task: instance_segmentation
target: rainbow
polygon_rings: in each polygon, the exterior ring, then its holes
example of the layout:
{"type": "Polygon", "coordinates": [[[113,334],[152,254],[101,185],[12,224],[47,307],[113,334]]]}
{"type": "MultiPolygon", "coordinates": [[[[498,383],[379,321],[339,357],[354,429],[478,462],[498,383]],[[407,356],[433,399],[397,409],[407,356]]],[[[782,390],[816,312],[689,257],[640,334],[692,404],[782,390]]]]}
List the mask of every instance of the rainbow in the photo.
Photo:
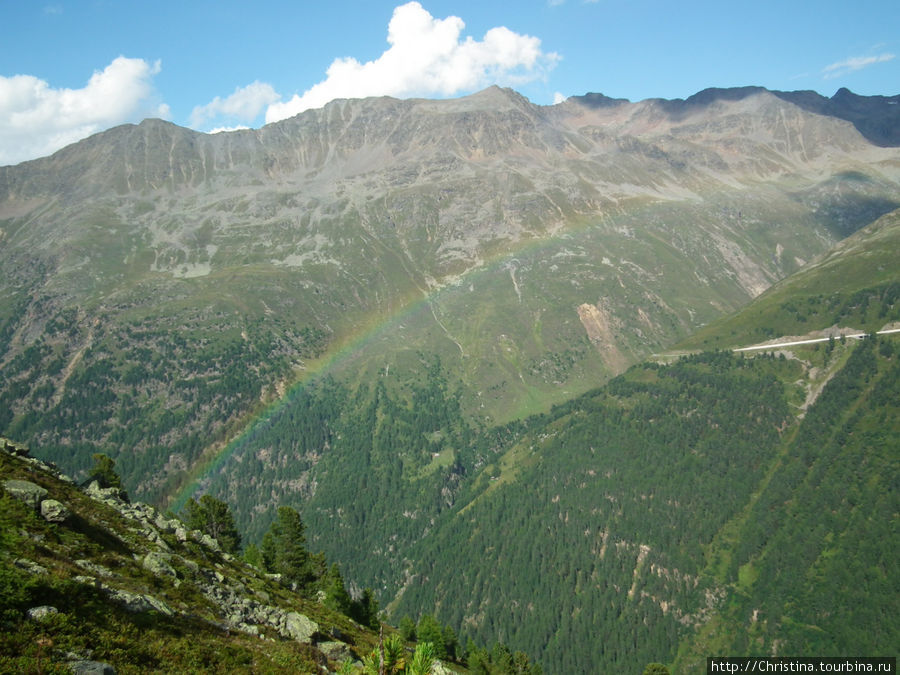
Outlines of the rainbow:
{"type": "Polygon", "coordinates": [[[211,446],[189,470],[185,481],[168,500],[168,507],[176,511],[180,510],[188,500],[198,492],[209,477],[220,471],[232,456],[300,395],[323,376],[341,365],[350,361],[370,344],[382,338],[398,325],[425,311],[433,312],[432,304],[443,294],[465,280],[471,282],[512,262],[518,256],[532,255],[561,241],[561,235],[571,234],[574,230],[568,229],[549,237],[530,239],[520,243],[513,251],[505,250],[486,259],[479,265],[463,273],[455,284],[439,287],[427,292],[422,290],[401,302],[400,307],[386,317],[382,315],[369,315],[368,320],[320,358],[309,361],[300,377],[284,394],[253,415],[238,434],[220,446],[211,446]]]}
{"type": "Polygon", "coordinates": [[[407,320],[428,306],[435,292],[403,303],[401,308],[386,318],[373,315],[352,334],[340,341],[337,347],[332,347],[325,355],[307,362],[300,376],[281,397],[276,399],[254,414],[243,426],[240,432],[221,446],[210,448],[190,470],[188,480],[169,501],[169,507],[176,511],[181,510],[186,502],[199,491],[208,477],[220,471],[232,456],[261,430],[265,428],[269,421],[292,403],[301,394],[326,374],[334,370],[338,365],[349,362],[372,342],[378,339],[399,322],[407,320]]]}

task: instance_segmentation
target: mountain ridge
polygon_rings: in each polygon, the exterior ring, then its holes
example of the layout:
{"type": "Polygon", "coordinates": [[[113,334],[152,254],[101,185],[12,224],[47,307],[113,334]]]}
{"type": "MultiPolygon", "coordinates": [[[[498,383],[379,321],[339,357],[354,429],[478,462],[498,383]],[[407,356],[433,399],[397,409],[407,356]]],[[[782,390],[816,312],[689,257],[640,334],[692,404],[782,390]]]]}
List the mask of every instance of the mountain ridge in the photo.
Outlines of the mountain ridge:
{"type": "MultiPolygon", "coordinates": [[[[658,104],[674,115],[683,114],[693,108],[703,107],[719,101],[735,101],[765,92],[808,111],[848,121],[870,142],[883,147],[896,147],[900,142],[900,95],[885,96],[881,95],[864,96],[856,94],[844,87],[838,89],[832,97],[826,97],[812,90],[780,91],[757,86],[743,86],[726,88],[710,87],[683,99],[644,99],[658,104]]],[[[580,96],[574,96],[569,98],[585,105],[600,107],[612,107],[632,103],[627,99],[613,99],[598,93],[591,93],[580,96]]]]}
{"type": "MultiPolygon", "coordinates": [[[[39,160],[0,169],[0,366],[5,370],[1,423],[19,437],[44,434],[42,445],[65,458],[69,442],[108,442],[131,434],[111,417],[176,421],[170,410],[181,410],[194,434],[187,449],[173,453],[171,429],[146,430],[130,453],[151,452],[174,476],[204,453],[194,445],[223,443],[257,410],[306,377],[309,363],[323,363],[379,324],[390,328],[330,370],[355,380],[389,369],[392,385],[403,389],[415,380],[419,353],[436,353],[460,382],[464,410],[492,423],[524,416],[585,390],[740,305],[854,230],[900,205],[900,160],[895,149],[873,146],[844,120],[809,113],[763,90],[710,90],[689,104],[693,112],[675,119],[656,101],[597,108],[571,100],[556,106],[535,106],[515,92],[495,87],[458,100],[341,100],[260,129],[205,135],[160,120],[116,127],[39,160]],[[74,427],[66,423],[69,389],[86,378],[104,392],[74,427]],[[240,353],[250,380],[239,385],[233,353],[240,353]],[[171,372],[196,386],[174,385],[171,372]],[[126,371],[138,387],[123,387],[126,371]]],[[[146,461],[135,456],[126,476],[146,461]]],[[[154,481],[141,498],[161,489],[154,481]]]]}

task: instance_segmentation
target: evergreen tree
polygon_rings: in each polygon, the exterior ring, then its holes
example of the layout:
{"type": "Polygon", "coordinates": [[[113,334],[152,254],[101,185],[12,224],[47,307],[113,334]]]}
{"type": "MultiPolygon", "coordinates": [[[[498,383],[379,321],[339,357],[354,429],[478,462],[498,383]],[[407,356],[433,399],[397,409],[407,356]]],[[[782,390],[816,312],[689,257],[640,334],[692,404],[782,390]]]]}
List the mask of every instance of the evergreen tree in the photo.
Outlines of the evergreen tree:
{"type": "Polygon", "coordinates": [[[443,628],[433,615],[427,614],[421,617],[417,629],[417,637],[420,642],[428,642],[434,645],[436,657],[440,659],[447,658],[447,654],[444,642],[443,628]]]}
{"type": "Polygon", "coordinates": [[[370,588],[366,588],[363,592],[362,597],[358,600],[352,600],[349,615],[359,623],[373,629],[377,629],[380,623],[378,616],[378,612],[379,608],[373,592],[370,588]]]}
{"type": "Polygon", "coordinates": [[[408,642],[417,641],[416,626],[414,621],[407,615],[400,620],[399,628],[402,638],[408,642]]]}
{"type": "Polygon", "coordinates": [[[432,671],[435,659],[435,652],[434,647],[431,643],[425,642],[421,642],[417,644],[412,660],[409,665],[408,672],[411,675],[429,675],[432,671]]]}
{"type": "Polygon", "coordinates": [[[284,581],[298,588],[306,588],[314,578],[310,564],[310,554],[306,548],[305,527],[298,512],[290,507],[279,507],[277,517],[263,539],[261,549],[264,568],[271,573],[281,574],[284,581]]]}
{"type": "Polygon", "coordinates": [[[241,538],[230,510],[228,504],[209,495],[203,495],[199,503],[191,497],[185,507],[187,527],[206,533],[218,542],[223,551],[232,554],[237,554],[240,548],[241,538]]]}
{"type": "Polygon", "coordinates": [[[442,632],[442,642],[444,646],[445,658],[455,661],[457,660],[459,645],[458,638],[455,632],[451,626],[448,625],[443,627],[442,632]]]}
{"type": "Polygon", "coordinates": [[[118,474],[115,470],[115,463],[113,459],[102,453],[96,453],[91,456],[94,461],[94,465],[89,474],[87,480],[89,482],[96,480],[101,488],[122,488],[121,480],[118,474]]]}
{"type": "Polygon", "coordinates": [[[250,565],[262,569],[264,568],[262,555],[259,548],[256,544],[252,543],[245,547],[243,555],[244,561],[250,565]]]}
{"type": "Polygon", "coordinates": [[[352,602],[352,600],[346,589],[342,576],[336,563],[331,566],[331,567],[320,580],[319,585],[325,596],[324,604],[328,607],[344,614],[349,614],[352,602]]]}
{"type": "Polygon", "coordinates": [[[126,501],[128,501],[128,497],[122,486],[121,479],[115,469],[115,460],[102,453],[94,453],[92,457],[94,464],[85,483],[89,484],[96,479],[101,488],[116,488],[120,490],[120,496],[126,501]]]}
{"type": "Polygon", "coordinates": [[[492,669],[497,669],[501,673],[514,673],[513,666],[513,655],[505,644],[497,642],[492,649],[490,658],[492,669]]]}

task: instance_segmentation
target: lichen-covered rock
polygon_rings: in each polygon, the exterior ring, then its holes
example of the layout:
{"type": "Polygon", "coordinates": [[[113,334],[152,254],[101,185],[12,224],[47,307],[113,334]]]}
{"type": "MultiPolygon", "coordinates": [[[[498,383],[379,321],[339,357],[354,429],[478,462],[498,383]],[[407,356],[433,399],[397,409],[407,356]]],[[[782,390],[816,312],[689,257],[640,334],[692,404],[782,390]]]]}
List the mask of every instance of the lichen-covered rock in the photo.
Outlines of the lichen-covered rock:
{"type": "Polygon", "coordinates": [[[30,451],[28,447],[18,445],[6,438],[0,437],[0,448],[13,455],[21,457],[26,457],[29,455],[30,451]]]}
{"type": "Polygon", "coordinates": [[[433,675],[454,675],[454,671],[444,666],[442,662],[438,660],[435,660],[432,666],[430,673],[433,675]]]}
{"type": "Polygon", "coordinates": [[[355,657],[346,643],[335,641],[329,641],[317,644],[317,646],[324,655],[331,661],[342,662],[348,659],[352,659],[355,657]]]}
{"type": "Polygon", "coordinates": [[[50,615],[57,614],[58,612],[57,608],[45,605],[32,608],[29,609],[26,613],[27,618],[39,621],[50,615]]]}
{"type": "Polygon", "coordinates": [[[14,560],[13,564],[18,568],[26,571],[34,575],[45,575],[49,573],[48,569],[30,560],[22,558],[14,560]]]}
{"type": "Polygon", "coordinates": [[[144,568],[157,576],[168,576],[173,578],[177,578],[177,573],[170,563],[171,556],[162,552],[150,552],[144,558],[142,564],[144,568]]]}
{"type": "Polygon", "coordinates": [[[47,521],[53,523],[62,523],[70,517],[71,513],[67,507],[60,502],[54,499],[46,499],[40,502],[40,509],[42,517],[47,521]]]}
{"type": "Polygon", "coordinates": [[[141,521],[141,532],[144,537],[165,552],[171,551],[171,549],[162,537],[155,527],[144,521],[141,521]]]}
{"type": "Polygon", "coordinates": [[[113,577],[113,572],[104,566],[85,559],[79,559],[74,561],[77,566],[100,577],[113,577]]]}
{"type": "Polygon", "coordinates": [[[206,547],[216,552],[220,552],[220,547],[218,541],[209,535],[205,533],[201,533],[199,537],[195,537],[196,541],[206,547]]]}
{"type": "Polygon", "coordinates": [[[307,617],[296,612],[290,612],[285,615],[285,633],[290,637],[302,643],[310,643],[314,634],[318,631],[318,625],[307,617]]]}
{"type": "Polygon", "coordinates": [[[116,675],[115,669],[109,664],[101,662],[85,660],[73,661],[68,663],[69,667],[74,675],[116,675]]]}
{"type": "Polygon", "coordinates": [[[29,481],[13,479],[3,481],[4,489],[13,497],[25,503],[36,510],[42,500],[46,497],[48,493],[46,489],[29,481]]]}
{"type": "Polygon", "coordinates": [[[105,488],[100,487],[99,481],[93,480],[85,489],[85,493],[90,497],[96,500],[116,506],[127,503],[121,496],[125,493],[116,487],[105,488]]]}
{"type": "Polygon", "coordinates": [[[177,520],[166,518],[163,514],[156,513],[153,523],[158,530],[170,534],[176,532],[178,528],[182,527],[182,524],[177,520]]]}
{"type": "Polygon", "coordinates": [[[106,588],[107,593],[112,601],[120,605],[127,611],[136,613],[146,611],[155,610],[168,616],[174,616],[174,611],[163,602],[149,595],[141,595],[118,589],[106,588]]]}
{"type": "Polygon", "coordinates": [[[102,585],[100,581],[94,577],[83,575],[77,575],[73,577],[74,581],[81,584],[93,587],[100,588],[102,585]]]}

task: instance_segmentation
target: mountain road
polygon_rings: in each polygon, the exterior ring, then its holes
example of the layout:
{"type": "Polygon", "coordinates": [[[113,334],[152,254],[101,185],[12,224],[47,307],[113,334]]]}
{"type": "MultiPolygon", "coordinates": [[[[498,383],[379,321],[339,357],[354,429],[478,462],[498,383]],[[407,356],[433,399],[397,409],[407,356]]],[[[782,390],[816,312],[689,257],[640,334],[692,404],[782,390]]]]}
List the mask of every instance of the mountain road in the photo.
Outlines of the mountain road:
{"type": "MultiPolygon", "coordinates": [[[[857,339],[861,339],[866,337],[870,334],[863,332],[851,333],[819,338],[789,341],[756,345],[732,349],[732,351],[737,352],[757,351],[770,349],[826,342],[832,339],[848,338],[857,339]]],[[[880,335],[900,333],[900,328],[895,329],[889,329],[876,332],[876,335],[880,335]]]]}

